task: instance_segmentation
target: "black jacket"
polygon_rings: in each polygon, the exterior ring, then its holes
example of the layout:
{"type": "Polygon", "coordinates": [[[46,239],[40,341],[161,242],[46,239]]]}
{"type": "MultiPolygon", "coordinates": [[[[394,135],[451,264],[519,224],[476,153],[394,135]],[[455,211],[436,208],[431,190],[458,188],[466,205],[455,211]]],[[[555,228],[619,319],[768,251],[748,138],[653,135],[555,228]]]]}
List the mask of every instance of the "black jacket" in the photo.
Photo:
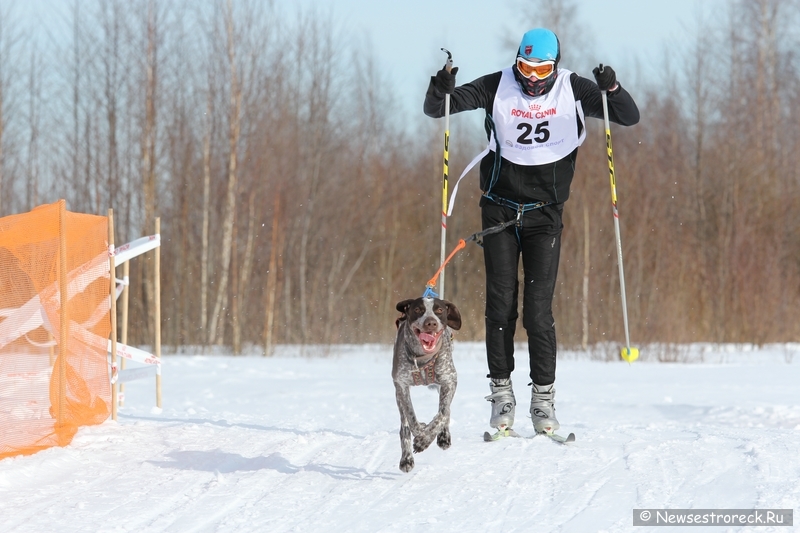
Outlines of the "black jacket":
{"type": "MultiPolygon", "coordinates": [[[[502,158],[496,183],[491,190],[492,194],[519,204],[539,202],[562,203],[568,199],[574,172],[578,148],[567,156],[553,163],[531,166],[519,165],[502,158]]],[[[495,95],[501,79],[501,71],[481,77],[456,88],[450,99],[450,112],[455,113],[483,108],[488,116],[492,114],[495,95]]],[[[599,88],[593,81],[572,73],[570,79],[575,99],[581,102],[585,116],[603,119],[602,98],[599,88]]],[[[629,93],[621,86],[615,92],[608,94],[609,120],[625,127],[639,122],[639,110],[629,93]]],[[[424,103],[424,114],[434,118],[444,117],[445,95],[434,88],[433,77],[427,91],[424,103]]],[[[491,178],[495,160],[495,151],[490,151],[482,160],[480,166],[480,188],[485,192],[491,178]]],[[[577,125],[579,134],[583,126],[579,120],[577,125]]],[[[490,132],[487,125],[487,139],[490,132]]]]}

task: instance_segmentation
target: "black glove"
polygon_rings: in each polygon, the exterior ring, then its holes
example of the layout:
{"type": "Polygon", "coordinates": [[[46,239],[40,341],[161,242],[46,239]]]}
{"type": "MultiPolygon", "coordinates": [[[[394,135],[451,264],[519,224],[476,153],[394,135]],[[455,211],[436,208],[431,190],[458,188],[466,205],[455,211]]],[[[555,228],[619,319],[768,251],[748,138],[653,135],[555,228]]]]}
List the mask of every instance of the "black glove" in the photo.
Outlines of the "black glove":
{"type": "Polygon", "coordinates": [[[433,77],[433,84],[435,89],[441,93],[446,94],[451,94],[454,92],[458,67],[453,67],[449,73],[444,67],[433,77]]]}
{"type": "Polygon", "coordinates": [[[609,66],[605,66],[601,65],[593,69],[593,73],[599,88],[602,91],[612,92],[616,90],[618,86],[616,80],[616,76],[614,70],[609,66]]]}

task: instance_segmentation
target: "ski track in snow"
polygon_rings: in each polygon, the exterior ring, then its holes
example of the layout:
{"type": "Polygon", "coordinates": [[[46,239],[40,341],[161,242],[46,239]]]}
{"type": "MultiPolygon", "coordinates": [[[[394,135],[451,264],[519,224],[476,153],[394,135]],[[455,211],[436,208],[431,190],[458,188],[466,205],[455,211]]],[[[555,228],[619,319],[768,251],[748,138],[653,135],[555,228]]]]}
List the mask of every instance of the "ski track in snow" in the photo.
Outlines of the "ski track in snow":
{"type": "MultiPolygon", "coordinates": [[[[574,357],[559,361],[556,403],[563,433],[576,432],[577,442],[563,446],[544,438],[505,438],[489,444],[482,440],[491,407],[483,398],[489,392],[481,346],[459,342],[454,353],[460,380],[452,407],[452,447],[444,452],[435,445],[415,456],[416,466],[408,475],[399,471],[399,421],[390,374],[391,347],[353,347],[333,353],[306,348],[307,357],[166,356],[163,370],[164,410],[155,415],[152,380],[129,383],[118,421],[81,429],[69,446],[0,461],[0,531],[5,533],[78,532],[271,532],[564,531],[677,531],[684,528],[632,527],[633,508],[751,509],[796,508],[800,493],[800,367],[765,349],[722,364],[607,363],[574,357]]],[[[530,396],[524,355],[512,377],[518,402],[515,429],[525,437],[534,435],[526,410],[530,396]]],[[[422,420],[430,420],[437,408],[437,392],[421,387],[412,388],[415,409],[422,420]]],[[[790,531],[794,529],[761,527],[715,531],[790,531]]]]}

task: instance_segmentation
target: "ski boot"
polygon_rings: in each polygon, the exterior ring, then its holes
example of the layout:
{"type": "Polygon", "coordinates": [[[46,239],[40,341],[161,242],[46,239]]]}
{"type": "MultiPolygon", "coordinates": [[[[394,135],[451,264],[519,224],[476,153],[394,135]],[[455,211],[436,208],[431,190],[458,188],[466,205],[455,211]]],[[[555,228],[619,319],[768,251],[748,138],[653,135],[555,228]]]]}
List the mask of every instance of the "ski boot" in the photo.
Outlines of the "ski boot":
{"type": "Polygon", "coordinates": [[[560,425],[555,414],[554,400],[555,394],[554,384],[543,386],[532,383],[532,397],[530,407],[530,412],[534,428],[537,433],[551,434],[559,429],[560,425]]]}
{"type": "Polygon", "coordinates": [[[491,427],[505,430],[511,428],[514,422],[515,408],[516,403],[512,387],[512,383],[510,379],[491,379],[490,386],[491,394],[484,398],[492,403],[492,409],[490,423],[491,427]]]}

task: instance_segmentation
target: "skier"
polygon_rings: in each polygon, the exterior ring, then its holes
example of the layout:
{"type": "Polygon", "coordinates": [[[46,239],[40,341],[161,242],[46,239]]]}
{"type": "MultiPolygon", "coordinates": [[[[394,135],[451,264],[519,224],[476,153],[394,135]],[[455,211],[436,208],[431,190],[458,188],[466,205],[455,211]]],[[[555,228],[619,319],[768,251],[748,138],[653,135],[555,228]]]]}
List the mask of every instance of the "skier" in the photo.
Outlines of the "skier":
{"type": "Polygon", "coordinates": [[[491,394],[485,398],[492,403],[490,425],[506,436],[514,422],[516,402],[510,378],[514,368],[514,338],[516,326],[519,283],[517,273],[520,254],[524,265],[523,325],[527,333],[532,391],[530,409],[535,433],[551,434],[560,427],[555,412],[556,334],[552,308],[561,244],[563,206],[569,196],[578,149],[585,137],[585,116],[603,119],[601,91],[606,90],[610,120],[625,127],[639,122],[639,111],[630,94],[617,82],[614,70],[607,66],[593,69],[595,83],[559,66],[561,52],[558,37],[550,29],[536,28],[524,33],[513,66],[456,87],[455,78],[458,68],[442,69],[431,78],[424,102],[424,114],[434,118],[445,116],[445,94],[450,94],[450,112],[455,113],[483,108],[486,113],[486,127],[489,146],[480,156],[480,187],[483,193],[480,202],[483,229],[516,221],[500,232],[485,236],[486,305],[485,310],[486,345],[491,394]]]}

